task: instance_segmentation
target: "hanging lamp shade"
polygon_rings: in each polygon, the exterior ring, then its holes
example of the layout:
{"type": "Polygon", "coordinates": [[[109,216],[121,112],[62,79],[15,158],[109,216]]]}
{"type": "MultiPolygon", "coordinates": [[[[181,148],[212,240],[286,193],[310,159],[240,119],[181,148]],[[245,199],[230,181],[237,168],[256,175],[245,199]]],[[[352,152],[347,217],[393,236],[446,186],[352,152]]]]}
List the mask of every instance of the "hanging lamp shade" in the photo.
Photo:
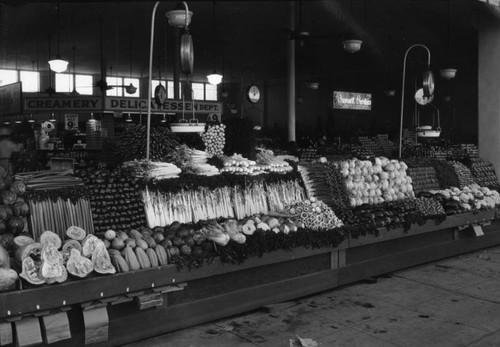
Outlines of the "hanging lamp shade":
{"type": "Polygon", "coordinates": [[[17,124],[21,124],[22,122],[20,115],[19,114],[16,118],[15,123],[17,124]]]}
{"type": "Polygon", "coordinates": [[[128,122],[132,122],[131,114],[129,113],[126,118],[125,121],[128,122]]]}
{"type": "Polygon", "coordinates": [[[57,73],[61,73],[67,70],[67,69],[69,62],[65,60],[61,59],[61,58],[58,54],[56,58],[49,61],[49,65],[51,70],[57,73]]]}
{"type": "Polygon", "coordinates": [[[55,114],[53,113],[52,113],[50,118],[49,121],[51,122],[55,122],[56,120],[55,114]]]}
{"type": "Polygon", "coordinates": [[[215,72],[207,76],[207,79],[210,84],[215,86],[221,83],[223,78],[223,76],[222,75],[215,72]]]}
{"type": "Polygon", "coordinates": [[[441,69],[440,71],[440,75],[443,79],[448,80],[453,79],[456,75],[457,69],[451,68],[447,68],[445,69],[441,69]]]}
{"type": "Polygon", "coordinates": [[[29,123],[34,123],[35,121],[35,119],[34,119],[32,114],[30,114],[30,116],[28,120],[29,123]]]}
{"type": "Polygon", "coordinates": [[[166,123],[167,119],[166,121],[166,116],[164,113],[163,116],[161,120],[161,123],[166,123]]]}
{"type": "Polygon", "coordinates": [[[355,53],[359,51],[363,42],[362,40],[352,39],[348,39],[350,40],[344,40],[343,43],[343,48],[346,52],[351,53],[355,53]]]}
{"type": "Polygon", "coordinates": [[[186,28],[190,25],[193,14],[189,9],[186,2],[179,2],[175,8],[165,13],[168,20],[169,25],[173,27],[182,28],[186,28]]]}
{"type": "Polygon", "coordinates": [[[11,124],[8,117],[5,117],[4,123],[2,124],[6,125],[10,125],[11,124]]]}

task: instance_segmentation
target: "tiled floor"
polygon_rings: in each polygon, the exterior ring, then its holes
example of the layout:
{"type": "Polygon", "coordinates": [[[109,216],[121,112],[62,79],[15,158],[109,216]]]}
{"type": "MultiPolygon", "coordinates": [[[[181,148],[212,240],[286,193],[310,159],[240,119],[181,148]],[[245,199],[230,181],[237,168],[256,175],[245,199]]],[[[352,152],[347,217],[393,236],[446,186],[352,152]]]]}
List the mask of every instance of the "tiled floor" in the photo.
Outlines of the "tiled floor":
{"type": "Polygon", "coordinates": [[[500,347],[500,246],[397,272],[379,279],[374,283],[359,283],[297,300],[289,307],[270,313],[257,311],[164,335],[129,345],[129,347],[152,346],[212,346],[216,347],[233,346],[255,346],[278,347],[300,346],[290,341],[297,341],[297,336],[312,339],[320,346],[366,346],[370,347],[405,346],[453,346],[500,347]]]}

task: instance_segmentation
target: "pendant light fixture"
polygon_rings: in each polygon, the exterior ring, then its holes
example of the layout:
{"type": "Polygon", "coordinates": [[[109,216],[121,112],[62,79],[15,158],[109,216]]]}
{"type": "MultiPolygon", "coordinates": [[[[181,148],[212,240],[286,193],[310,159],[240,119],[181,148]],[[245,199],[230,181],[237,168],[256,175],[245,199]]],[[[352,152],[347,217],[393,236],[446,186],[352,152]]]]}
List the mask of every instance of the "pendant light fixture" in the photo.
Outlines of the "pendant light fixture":
{"type": "Polygon", "coordinates": [[[456,76],[457,69],[450,66],[451,65],[449,61],[450,53],[450,45],[451,47],[450,40],[450,0],[446,0],[447,12],[447,62],[447,66],[444,68],[440,70],[440,75],[443,79],[448,80],[452,79],[456,76]]]}
{"type": "Polygon", "coordinates": [[[221,83],[222,81],[223,76],[217,73],[216,70],[216,60],[215,58],[216,54],[215,33],[216,20],[215,13],[215,1],[212,2],[213,12],[213,26],[212,30],[213,38],[212,47],[213,57],[213,73],[207,76],[208,82],[213,85],[215,86],[221,83]]]}
{"type": "Polygon", "coordinates": [[[167,119],[166,121],[166,116],[164,113],[161,120],[161,123],[166,123],[167,119]]]}
{"type": "Polygon", "coordinates": [[[21,124],[22,122],[20,115],[17,115],[15,122],[17,124],[21,124]]]}
{"type": "MultiPolygon", "coordinates": [[[[359,51],[360,51],[363,41],[358,39],[353,38],[349,38],[342,41],[343,47],[344,50],[349,53],[355,53],[359,51]]],[[[352,0],[350,2],[351,11],[351,15],[355,14],[354,13],[352,0]]],[[[366,1],[364,4],[366,11],[366,1]]],[[[366,17],[366,12],[365,15],[366,17]]]]}
{"type": "Polygon", "coordinates": [[[6,125],[10,125],[11,124],[8,117],[6,116],[3,124],[6,125]]]}
{"type": "Polygon", "coordinates": [[[56,118],[54,113],[51,113],[51,116],[49,120],[51,122],[56,122],[56,118]]]}
{"type": "Polygon", "coordinates": [[[73,89],[71,93],[72,96],[78,96],[79,94],[79,93],[76,89],[76,70],[75,66],[76,64],[75,53],[76,47],[74,46],[72,47],[73,57],[73,78],[73,89]]]}
{"type": "Polygon", "coordinates": [[[126,122],[132,122],[131,114],[129,112],[127,116],[125,119],[126,122]]]}
{"type": "Polygon", "coordinates": [[[30,114],[28,121],[28,123],[34,123],[35,121],[33,117],[33,114],[30,114]]]}
{"type": "Polygon", "coordinates": [[[60,1],[58,1],[57,6],[57,54],[55,59],[49,60],[50,69],[55,72],[57,73],[61,73],[67,70],[68,65],[68,61],[61,59],[60,52],[60,18],[60,1]]]}

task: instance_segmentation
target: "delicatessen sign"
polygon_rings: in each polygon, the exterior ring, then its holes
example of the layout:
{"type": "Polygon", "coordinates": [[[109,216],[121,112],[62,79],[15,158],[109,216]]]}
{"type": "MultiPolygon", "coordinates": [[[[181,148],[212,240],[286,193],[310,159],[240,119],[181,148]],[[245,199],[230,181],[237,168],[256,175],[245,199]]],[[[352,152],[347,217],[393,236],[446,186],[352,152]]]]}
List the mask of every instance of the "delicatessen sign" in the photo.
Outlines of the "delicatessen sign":
{"type": "MultiPolygon", "coordinates": [[[[90,97],[24,97],[25,112],[62,110],[67,111],[106,111],[147,113],[147,100],[131,98],[109,97],[104,98],[88,96],[90,97]]],[[[205,101],[185,102],[178,100],[166,100],[161,106],[152,101],[151,106],[151,111],[155,113],[178,112],[192,112],[194,107],[195,113],[200,114],[222,113],[222,104],[217,102],[205,101]]]]}
{"type": "Polygon", "coordinates": [[[348,92],[342,91],[333,91],[333,108],[336,109],[364,110],[371,110],[371,106],[372,102],[371,98],[371,94],[367,93],[348,92]]]}

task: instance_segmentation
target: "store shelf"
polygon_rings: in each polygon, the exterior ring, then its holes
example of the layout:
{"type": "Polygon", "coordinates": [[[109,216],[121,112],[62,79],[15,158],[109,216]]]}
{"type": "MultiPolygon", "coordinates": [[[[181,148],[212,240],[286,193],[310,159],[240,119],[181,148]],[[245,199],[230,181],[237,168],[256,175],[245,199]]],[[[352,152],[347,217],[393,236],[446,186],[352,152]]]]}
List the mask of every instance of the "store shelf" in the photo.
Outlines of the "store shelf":
{"type": "Polygon", "coordinates": [[[175,265],[171,265],[125,273],[116,274],[111,276],[100,276],[79,280],[75,280],[56,285],[39,287],[3,293],[0,294],[0,318],[6,318],[75,304],[104,299],[116,296],[193,280],[200,279],[266,265],[295,260],[331,251],[327,248],[314,249],[298,248],[291,251],[281,251],[265,254],[260,258],[252,258],[239,265],[225,264],[216,258],[213,264],[206,264],[199,268],[179,271],[175,265]]]}
{"type": "Polygon", "coordinates": [[[396,239],[413,235],[422,234],[444,229],[475,224],[479,224],[491,221],[496,218],[497,212],[494,208],[490,210],[482,211],[476,214],[470,213],[448,216],[444,222],[438,224],[433,220],[429,220],[424,224],[420,226],[414,223],[406,232],[403,228],[390,229],[384,228],[379,228],[379,235],[362,235],[357,238],[349,238],[348,243],[349,248],[396,239]]]}
{"type": "Polygon", "coordinates": [[[85,345],[85,322],[81,319],[90,306],[104,311],[108,316],[106,340],[91,345],[96,346],[112,346],[121,345],[258,308],[265,305],[294,299],[364,279],[432,261],[500,244],[500,221],[496,220],[496,210],[474,214],[451,216],[441,224],[429,222],[422,226],[414,226],[406,233],[402,230],[381,231],[381,236],[365,237],[359,242],[344,242],[342,247],[313,249],[299,248],[289,251],[278,251],[251,258],[240,264],[224,264],[218,259],[199,268],[179,270],[172,265],[110,276],[102,276],[55,285],[4,293],[0,293],[0,318],[11,320],[37,316],[56,311],[62,306],[67,307],[72,338],[50,346],[85,345]],[[484,236],[476,236],[468,225],[483,224],[484,236]],[[157,302],[152,305],[146,299],[152,296],[157,302]]]}

